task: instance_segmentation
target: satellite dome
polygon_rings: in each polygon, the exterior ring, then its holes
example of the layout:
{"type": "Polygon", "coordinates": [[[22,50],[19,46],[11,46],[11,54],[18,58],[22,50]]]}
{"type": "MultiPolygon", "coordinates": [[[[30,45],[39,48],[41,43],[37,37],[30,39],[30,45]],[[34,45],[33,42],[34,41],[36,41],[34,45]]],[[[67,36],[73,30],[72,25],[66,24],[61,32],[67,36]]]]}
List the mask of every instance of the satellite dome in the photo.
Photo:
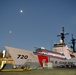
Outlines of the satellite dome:
{"type": "Polygon", "coordinates": [[[43,47],[41,47],[41,49],[46,49],[43,47]]]}
{"type": "Polygon", "coordinates": [[[60,39],[59,44],[63,44],[63,40],[61,40],[60,39]]]}

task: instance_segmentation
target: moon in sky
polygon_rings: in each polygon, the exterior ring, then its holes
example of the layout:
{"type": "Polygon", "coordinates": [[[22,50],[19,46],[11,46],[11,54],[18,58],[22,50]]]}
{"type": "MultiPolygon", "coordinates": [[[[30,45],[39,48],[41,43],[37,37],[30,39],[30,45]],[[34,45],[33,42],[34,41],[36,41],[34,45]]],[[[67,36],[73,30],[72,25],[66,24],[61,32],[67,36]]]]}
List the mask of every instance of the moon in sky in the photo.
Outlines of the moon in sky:
{"type": "Polygon", "coordinates": [[[20,13],[23,13],[23,10],[20,10],[20,13]]]}

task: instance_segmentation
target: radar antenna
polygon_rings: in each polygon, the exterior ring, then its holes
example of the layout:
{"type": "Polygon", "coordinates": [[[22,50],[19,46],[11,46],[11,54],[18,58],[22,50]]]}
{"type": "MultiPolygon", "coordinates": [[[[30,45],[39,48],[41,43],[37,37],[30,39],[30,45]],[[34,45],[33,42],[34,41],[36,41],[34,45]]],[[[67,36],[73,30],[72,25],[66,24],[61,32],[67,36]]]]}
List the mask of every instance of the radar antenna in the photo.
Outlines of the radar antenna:
{"type": "Polygon", "coordinates": [[[71,47],[73,50],[73,52],[76,52],[75,49],[75,45],[76,41],[75,43],[76,39],[75,40],[72,33],[72,39],[71,40],[72,46],[71,47]]]}
{"type": "Polygon", "coordinates": [[[70,33],[64,33],[64,27],[62,27],[62,30],[59,36],[58,34],[57,37],[61,36],[61,38],[64,44],[65,35],[68,35],[70,33]]]}

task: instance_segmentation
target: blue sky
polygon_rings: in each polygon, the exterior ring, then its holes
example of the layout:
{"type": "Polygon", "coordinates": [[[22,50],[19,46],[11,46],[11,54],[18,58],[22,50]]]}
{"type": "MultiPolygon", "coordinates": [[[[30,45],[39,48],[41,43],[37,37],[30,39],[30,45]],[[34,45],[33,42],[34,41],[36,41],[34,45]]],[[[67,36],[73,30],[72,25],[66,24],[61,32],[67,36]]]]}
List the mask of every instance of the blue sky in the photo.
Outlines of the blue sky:
{"type": "Polygon", "coordinates": [[[36,49],[33,47],[44,47],[49,50],[51,49],[54,43],[58,43],[60,38],[61,37],[57,37],[58,34],[60,34],[62,26],[63,27],[65,28],[65,33],[67,32],[70,34],[68,35],[67,35],[65,39],[65,44],[66,42],[69,46],[69,43],[71,39],[71,34],[74,34],[75,39],[76,37],[76,0],[0,0],[0,52],[3,48],[4,50],[4,46],[8,46],[9,45],[9,41],[10,39],[10,46],[18,48],[30,50],[34,51],[36,49]],[[11,38],[9,39],[9,31],[13,32],[11,34],[11,38]],[[20,10],[23,10],[23,13],[20,13],[20,10]]]}

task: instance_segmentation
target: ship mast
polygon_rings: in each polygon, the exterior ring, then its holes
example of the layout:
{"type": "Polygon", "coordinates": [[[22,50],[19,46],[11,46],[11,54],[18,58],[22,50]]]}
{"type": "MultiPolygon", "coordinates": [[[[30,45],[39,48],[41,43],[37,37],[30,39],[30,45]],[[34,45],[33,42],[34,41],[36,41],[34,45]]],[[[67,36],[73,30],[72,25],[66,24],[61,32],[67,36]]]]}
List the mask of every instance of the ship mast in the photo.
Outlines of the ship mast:
{"type": "Polygon", "coordinates": [[[73,50],[73,52],[76,52],[75,49],[75,45],[76,41],[75,43],[76,39],[73,38],[73,33],[72,35],[72,39],[71,40],[72,46],[71,47],[73,50]]]}
{"type": "Polygon", "coordinates": [[[64,43],[65,35],[68,35],[70,33],[64,33],[64,27],[62,27],[62,30],[60,34],[61,35],[57,35],[58,38],[60,36],[62,41],[63,41],[63,45],[64,43]]]}

